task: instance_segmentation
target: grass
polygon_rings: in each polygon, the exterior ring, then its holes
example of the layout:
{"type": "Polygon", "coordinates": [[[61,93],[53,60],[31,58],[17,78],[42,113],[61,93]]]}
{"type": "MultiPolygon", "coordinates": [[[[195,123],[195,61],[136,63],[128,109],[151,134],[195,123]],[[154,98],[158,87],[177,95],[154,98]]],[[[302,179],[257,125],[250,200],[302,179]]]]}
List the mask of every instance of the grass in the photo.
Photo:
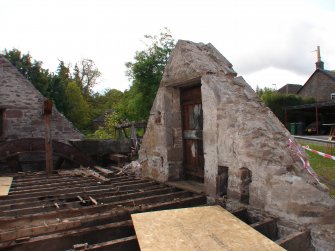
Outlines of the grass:
{"type": "MultiPolygon", "coordinates": [[[[335,198],[335,160],[328,159],[314,153],[306,150],[306,151],[310,158],[309,159],[311,165],[314,170],[319,176],[322,182],[327,185],[330,190],[330,193],[333,198],[335,198]]],[[[323,145],[316,144],[314,143],[312,144],[301,141],[298,142],[303,146],[307,145],[312,149],[325,153],[331,154],[334,155],[335,147],[335,146],[332,147],[334,147],[332,151],[327,146],[323,145]]]]}

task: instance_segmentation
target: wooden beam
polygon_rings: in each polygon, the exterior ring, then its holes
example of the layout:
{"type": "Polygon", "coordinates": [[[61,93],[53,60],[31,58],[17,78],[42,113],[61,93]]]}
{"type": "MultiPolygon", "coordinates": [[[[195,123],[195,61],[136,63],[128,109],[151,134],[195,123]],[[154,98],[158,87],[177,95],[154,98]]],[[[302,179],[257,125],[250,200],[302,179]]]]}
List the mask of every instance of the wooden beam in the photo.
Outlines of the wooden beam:
{"type": "MultiPolygon", "coordinates": [[[[97,198],[111,196],[126,194],[133,193],[140,190],[136,189],[123,190],[121,191],[114,187],[108,188],[103,188],[97,187],[93,190],[89,189],[82,190],[77,192],[65,193],[61,193],[55,192],[49,196],[34,196],[22,198],[12,199],[5,200],[1,201],[0,210],[4,210],[6,208],[20,208],[21,204],[24,208],[26,206],[40,204],[44,202],[52,201],[57,200],[70,200],[79,195],[86,197],[90,195],[96,196],[97,198]]],[[[141,191],[147,191],[164,188],[166,187],[162,185],[150,185],[146,187],[141,189],[141,191]]]]}
{"type": "Polygon", "coordinates": [[[114,172],[105,168],[100,167],[98,166],[94,166],[94,170],[95,169],[100,172],[104,175],[106,175],[108,177],[114,174],[114,172]]]}
{"type": "Polygon", "coordinates": [[[124,251],[131,250],[136,251],[140,251],[140,248],[137,239],[135,235],[132,236],[123,238],[122,238],[97,244],[95,244],[88,246],[85,250],[103,250],[124,251]]]}
{"type": "Polygon", "coordinates": [[[55,188],[64,187],[73,187],[78,186],[93,185],[98,183],[94,180],[88,179],[82,179],[84,180],[70,181],[60,181],[59,183],[43,184],[36,184],[38,185],[31,184],[31,186],[27,186],[27,185],[22,187],[18,186],[14,187],[11,191],[11,194],[26,193],[34,192],[35,191],[54,190],[55,188]]]}
{"type": "Polygon", "coordinates": [[[92,214],[81,216],[71,218],[70,220],[66,219],[52,219],[44,221],[31,222],[27,222],[26,224],[19,228],[14,227],[7,230],[0,231],[0,241],[8,241],[13,240],[24,237],[31,236],[29,237],[37,236],[43,234],[48,234],[53,232],[57,232],[65,230],[69,230],[74,228],[95,226],[101,224],[130,220],[130,215],[128,211],[124,210],[110,211],[104,213],[92,214]]]}
{"type": "MultiPolygon", "coordinates": [[[[106,199],[102,199],[100,203],[103,203],[104,206],[109,205],[107,206],[116,207],[122,206],[129,207],[136,207],[137,205],[159,203],[168,200],[172,200],[180,198],[184,198],[192,195],[191,193],[186,191],[181,191],[179,192],[175,192],[163,194],[164,193],[159,193],[158,195],[154,195],[142,198],[133,198],[135,199],[130,198],[117,200],[113,202],[110,202],[106,199]]],[[[73,209],[76,208],[82,208],[82,204],[78,201],[73,202],[67,202],[61,203],[53,202],[50,204],[42,204],[31,207],[5,210],[2,211],[2,215],[7,216],[12,216],[27,215],[35,213],[40,213],[52,211],[56,208],[57,210],[69,208],[73,209]]],[[[96,200],[89,196],[89,200],[95,205],[98,205],[98,202],[96,200]]]]}
{"type": "Polygon", "coordinates": [[[302,250],[310,250],[311,241],[310,238],[310,231],[308,230],[307,230],[300,232],[296,232],[292,234],[286,236],[276,241],[276,243],[284,248],[289,251],[302,250]]]}
{"type": "Polygon", "coordinates": [[[274,241],[278,239],[278,231],[276,221],[275,219],[267,218],[260,222],[254,223],[250,225],[252,227],[265,236],[274,241]]]}
{"type": "MultiPolygon", "coordinates": [[[[62,231],[62,232],[28,238],[27,240],[20,242],[20,246],[24,246],[24,250],[29,251],[45,250],[52,251],[63,250],[67,250],[72,248],[74,244],[82,243],[86,242],[93,243],[105,242],[105,241],[127,237],[135,234],[133,228],[131,219],[126,221],[106,224],[92,227],[82,228],[74,230],[62,231]]],[[[4,242],[0,243],[0,248],[10,248],[18,244],[11,241],[9,242],[4,242]]]]}
{"type": "Polygon", "coordinates": [[[44,103],[44,111],[45,131],[45,151],[46,169],[47,175],[50,175],[52,172],[53,168],[53,164],[52,141],[51,122],[52,106],[53,104],[51,100],[45,100],[44,103]]]}
{"type": "MultiPolygon", "coordinates": [[[[83,181],[83,177],[74,177],[70,176],[66,177],[65,176],[49,177],[46,181],[44,176],[40,178],[42,179],[34,180],[27,180],[23,179],[18,181],[17,178],[14,178],[13,187],[22,187],[35,185],[48,184],[52,184],[61,182],[66,181],[70,182],[73,181],[83,181]]],[[[87,178],[85,179],[90,180],[94,181],[94,180],[90,178],[87,178]]]]}
{"type": "Polygon", "coordinates": [[[231,212],[232,214],[247,224],[251,224],[250,223],[248,212],[246,208],[241,208],[243,209],[239,209],[231,212]]]}
{"type": "Polygon", "coordinates": [[[58,188],[52,191],[52,195],[49,194],[49,191],[38,192],[34,192],[21,194],[9,194],[6,200],[2,201],[1,200],[1,204],[8,204],[5,202],[11,201],[11,203],[15,203],[14,199],[15,200],[19,200],[27,198],[36,198],[40,200],[46,199],[51,196],[55,197],[56,196],[65,196],[69,194],[75,194],[75,195],[79,194],[86,195],[90,193],[100,192],[102,193],[115,193],[121,192],[132,191],[140,189],[144,189],[148,187],[163,186],[155,181],[149,181],[146,183],[132,184],[128,185],[118,186],[114,186],[113,184],[105,185],[84,186],[80,187],[68,188],[58,188]]]}
{"type": "Polygon", "coordinates": [[[52,196],[41,201],[40,199],[34,200],[29,200],[19,203],[11,203],[4,205],[0,205],[0,210],[8,212],[14,210],[20,209],[35,208],[35,212],[39,211],[38,207],[44,209],[47,207],[53,207],[53,202],[57,201],[62,204],[62,207],[68,207],[73,206],[74,202],[78,204],[73,207],[79,207],[85,205],[85,206],[89,205],[88,201],[90,196],[94,196],[94,198],[100,202],[104,203],[108,203],[137,198],[153,195],[163,194],[171,192],[178,191],[176,189],[163,186],[157,186],[153,187],[147,187],[140,191],[136,190],[131,191],[131,190],[120,192],[114,193],[116,192],[102,193],[102,195],[99,191],[93,194],[92,193],[82,194],[73,194],[73,196],[61,197],[56,197],[52,196]],[[86,201],[82,198],[86,198],[86,201]]]}
{"type": "Polygon", "coordinates": [[[106,183],[111,181],[107,178],[103,176],[91,169],[81,167],[81,168],[73,170],[79,175],[81,175],[91,177],[99,181],[99,182],[106,183]]]}
{"type": "Polygon", "coordinates": [[[29,224],[34,224],[34,222],[38,222],[42,223],[51,221],[55,221],[57,218],[59,219],[77,217],[109,211],[113,208],[113,212],[117,213],[127,211],[130,213],[134,213],[167,209],[186,207],[196,206],[206,204],[206,197],[202,195],[196,195],[185,198],[180,198],[176,200],[168,201],[147,205],[142,204],[132,208],[127,209],[108,205],[101,205],[98,207],[90,207],[66,209],[62,209],[57,211],[53,211],[42,213],[37,213],[29,215],[19,215],[16,217],[0,217],[0,224],[3,228],[7,228],[23,226],[29,224]]]}

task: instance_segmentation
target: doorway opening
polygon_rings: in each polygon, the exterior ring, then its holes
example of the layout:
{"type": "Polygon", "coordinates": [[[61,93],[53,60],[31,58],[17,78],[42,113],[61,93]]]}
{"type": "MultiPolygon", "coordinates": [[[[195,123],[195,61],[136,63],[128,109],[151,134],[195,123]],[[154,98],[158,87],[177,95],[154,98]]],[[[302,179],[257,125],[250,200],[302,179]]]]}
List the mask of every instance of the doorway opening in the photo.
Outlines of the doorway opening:
{"type": "Polygon", "coordinates": [[[192,180],[204,183],[204,164],[203,141],[203,113],[202,108],[201,87],[201,83],[193,86],[188,87],[184,87],[180,89],[180,98],[182,121],[183,154],[183,172],[184,178],[188,180],[192,180]]]}

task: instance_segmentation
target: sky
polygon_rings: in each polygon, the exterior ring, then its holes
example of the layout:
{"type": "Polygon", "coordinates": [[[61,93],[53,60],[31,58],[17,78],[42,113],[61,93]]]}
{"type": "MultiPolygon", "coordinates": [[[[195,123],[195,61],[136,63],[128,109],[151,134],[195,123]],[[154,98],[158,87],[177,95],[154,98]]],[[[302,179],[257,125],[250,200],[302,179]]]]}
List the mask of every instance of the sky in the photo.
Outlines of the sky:
{"type": "Polygon", "coordinates": [[[316,47],[321,46],[321,57],[326,69],[335,71],[335,34],[334,30],[335,20],[335,1],[331,0],[164,0],[43,0],[0,0],[0,50],[17,48],[25,53],[29,52],[33,58],[43,62],[43,67],[55,72],[60,60],[72,65],[84,58],[92,59],[102,74],[98,84],[93,90],[101,92],[106,89],[118,89],[122,91],[129,88],[131,82],[125,74],[125,63],[133,60],[136,51],[145,49],[144,35],[157,35],[166,27],[171,31],[173,38],[213,44],[233,65],[234,70],[254,88],[261,87],[279,88],[287,83],[304,84],[315,69],[316,55],[316,47]]]}

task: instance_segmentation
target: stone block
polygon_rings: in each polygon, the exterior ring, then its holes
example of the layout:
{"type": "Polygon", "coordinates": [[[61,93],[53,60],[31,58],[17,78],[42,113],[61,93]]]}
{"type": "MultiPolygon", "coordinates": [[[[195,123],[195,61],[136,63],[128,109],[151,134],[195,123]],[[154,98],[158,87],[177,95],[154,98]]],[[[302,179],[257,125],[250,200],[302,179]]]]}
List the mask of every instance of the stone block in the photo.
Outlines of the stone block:
{"type": "Polygon", "coordinates": [[[23,113],[22,110],[14,110],[8,109],[10,110],[6,110],[5,113],[5,118],[10,119],[17,118],[21,118],[23,117],[23,113]]]}

